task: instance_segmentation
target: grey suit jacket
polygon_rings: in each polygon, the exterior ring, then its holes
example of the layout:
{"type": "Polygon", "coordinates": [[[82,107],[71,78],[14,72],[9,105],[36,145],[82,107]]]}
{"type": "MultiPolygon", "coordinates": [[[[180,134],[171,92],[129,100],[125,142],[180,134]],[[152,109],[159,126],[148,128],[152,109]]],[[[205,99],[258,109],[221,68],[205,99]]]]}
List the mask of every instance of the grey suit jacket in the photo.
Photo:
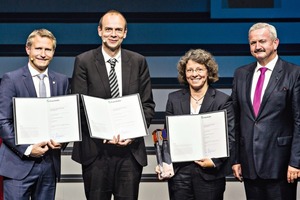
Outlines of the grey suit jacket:
{"type": "MultiPolygon", "coordinates": [[[[226,109],[227,110],[228,128],[228,134],[230,153],[231,155],[234,151],[235,144],[234,121],[234,114],[231,97],[211,87],[210,86],[205,96],[199,113],[202,113],[214,111],[226,109]]],[[[169,94],[168,101],[166,107],[166,116],[175,115],[185,115],[191,113],[190,108],[190,94],[189,89],[181,89],[183,90],[176,91],[169,94]]],[[[230,173],[231,173],[231,158],[212,158],[213,161],[216,167],[204,169],[199,167],[199,171],[205,180],[212,180],[224,177],[230,173]]],[[[174,163],[175,172],[182,166],[190,164],[190,161],[185,163],[174,163]]]]}
{"type": "Polygon", "coordinates": [[[256,66],[256,62],[240,67],[235,71],[232,95],[236,116],[236,132],[237,148],[235,162],[242,164],[242,172],[244,178],[254,179],[258,177],[265,179],[273,179],[286,178],[288,165],[298,168],[300,168],[300,67],[284,61],[279,58],[275,66],[264,94],[258,115],[259,116],[255,117],[251,100],[251,87],[253,75],[256,66]]]}
{"type": "MultiPolygon", "coordinates": [[[[34,164],[34,159],[29,160],[24,154],[28,146],[29,145],[15,145],[15,140],[13,116],[12,99],[14,97],[37,97],[32,78],[27,65],[14,71],[4,74],[1,81],[0,90],[0,137],[4,140],[0,148],[0,175],[15,179],[22,179],[28,175],[34,164]]],[[[68,80],[67,76],[49,70],[48,72],[50,84],[51,96],[65,95],[68,91],[68,80]]],[[[54,164],[56,175],[59,179],[60,175],[60,150],[49,150],[47,155],[51,156],[54,164]]]]}
{"type": "MultiPolygon", "coordinates": [[[[86,52],[76,56],[71,88],[72,92],[106,99],[111,98],[109,82],[104,58],[100,47],[86,52]]],[[[121,50],[122,70],[122,84],[123,96],[131,94],[139,93],[141,100],[145,116],[148,126],[150,125],[151,120],[154,115],[154,110],[155,104],[153,100],[150,76],[146,60],[143,56],[137,53],[123,49],[121,50]]],[[[87,165],[93,162],[101,152],[103,142],[99,139],[90,138],[85,116],[82,110],[82,142],[76,142],[73,148],[72,159],[82,164],[87,165]]],[[[138,163],[143,166],[147,165],[147,160],[144,139],[142,138],[136,138],[130,146],[131,151],[138,163]]]]}

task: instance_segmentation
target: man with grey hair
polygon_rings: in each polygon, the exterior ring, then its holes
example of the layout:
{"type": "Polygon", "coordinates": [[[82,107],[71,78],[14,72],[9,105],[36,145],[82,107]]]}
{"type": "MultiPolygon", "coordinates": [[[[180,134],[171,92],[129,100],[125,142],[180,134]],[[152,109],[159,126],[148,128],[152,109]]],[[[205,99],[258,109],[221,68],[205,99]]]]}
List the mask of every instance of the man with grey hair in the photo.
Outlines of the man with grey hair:
{"type": "Polygon", "coordinates": [[[279,44],[275,27],[266,23],[257,23],[252,26],[249,31],[249,36],[250,52],[257,62],[252,63],[241,67],[236,70],[234,76],[232,95],[235,110],[236,124],[236,146],[235,162],[232,167],[234,176],[239,180],[244,182],[247,199],[264,200],[291,200],[296,199],[297,180],[300,175],[300,67],[279,58],[277,51],[279,44]]]}

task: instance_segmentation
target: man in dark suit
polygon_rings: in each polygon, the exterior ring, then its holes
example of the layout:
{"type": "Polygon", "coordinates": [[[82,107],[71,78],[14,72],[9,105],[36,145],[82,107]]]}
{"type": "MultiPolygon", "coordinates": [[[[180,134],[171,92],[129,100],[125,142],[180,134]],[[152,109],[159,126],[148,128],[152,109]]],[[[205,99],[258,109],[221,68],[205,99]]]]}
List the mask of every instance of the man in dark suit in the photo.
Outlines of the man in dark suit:
{"type": "Polygon", "coordinates": [[[277,50],[279,43],[275,27],[266,23],[257,23],[252,26],[249,31],[249,41],[251,54],[258,61],[238,68],[235,72],[234,77],[232,96],[235,109],[236,121],[236,129],[237,151],[235,163],[232,168],[235,177],[244,183],[247,199],[264,200],[284,199],[289,200],[296,199],[297,178],[300,176],[300,115],[300,67],[285,61],[278,57],[277,50]]]}
{"type": "MultiPolygon", "coordinates": [[[[3,75],[0,87],[0,136],[3,140],[0,150],[0,175],[4,176],[4,200],[37,199],[55,199],[56,181],[60,176],[60,152],[61,144],[54,141],[41,141],[40,143],[29,145],[15,145],[15,138],[12,101],[12,97],[40,97],[39,92],[39,80],[38,75],[42,74],[46,75],[44,79],[47,97],[63,95],[67,94],[68,88],[68,80],[67,76],[49,70],[48,66],[53,57],[56,45],[56,40],[53,34],[49,31],[45,29],[40,29],[32,32],[28,37],[26,45],[26,51],[28,55],[29,61],[28,65],[16,70],[3,75]]],[[[28,113],[28,115],[33,121],[36,113],[28,113]]]]}
{"type": "MultiPolygon", "coordinates": [[[[116,59],[115,71],[117,76],[118,92],[120,96],[139,93],[148,127],[154,114],[154,109],[155,105],[153,101],[149,71],[145,58],[140,54],[130,51],[121,48],[121,44],[127,33],[127,26],[126,21],[123,15],[117,11],[111,10],[102,16],[99,22],[98,33],[102,40],[102,46],[84,53],[76,57],[72,81],[72,93],[77,93],[106,99],[112,97],[109,81],[109,74],[112,68],[108,61],[112,58],[116,59]]],[[[138,199],[139,184],[142,172],[142,168],[147,165],[147,161],[144,138],[126,139],[121,139],[120,133],[116,133],[114,139],[109,141],[98,139],[90,138],[85,116],[82,116],[82,142],[74,143],[72,158],[76,161],[82,164],[82,168],[85,191],[87,199],[93,199],[110,200],[113,193],[115,199],[126,199],[131,200],[138,199]]],[[[99,113],[99,115],[104,115],[107,113],[99,113]]]]}

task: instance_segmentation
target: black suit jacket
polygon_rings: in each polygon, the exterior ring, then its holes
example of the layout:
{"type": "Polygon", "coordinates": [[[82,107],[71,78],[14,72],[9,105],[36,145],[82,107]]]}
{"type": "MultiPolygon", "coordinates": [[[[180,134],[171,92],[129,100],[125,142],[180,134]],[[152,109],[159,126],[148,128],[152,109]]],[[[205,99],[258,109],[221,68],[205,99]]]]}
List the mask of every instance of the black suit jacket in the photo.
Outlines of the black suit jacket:
{"type": "MultiPolygon", "coordinates": [[[[91,50],[76,56],[71,88],[72,92],[106,99],[111,98],[109,81],[101,46],[96,49],[91,50]]],[[[154,115],[154,110],[155,104],[153,100],[150,76],[146,60],[143,56],[137,53],[123,49],[121,50],[122,70],[122,84],[123,96],[131,94],[139,93],[141,100],[145,116],[148,126],[150,125],[151,120],[154,115]]],[[[82,130],[83,134],[82,138],[82,142],[76,142],[73,148],[72,159],[82,164],[87,165],[93,162],[99,154],[102,154],[101,147],[103,145],[103,141],[99,139],[90,138],[85,116],[82,116],[82,130]]],[[[143,166],[147,166],[147,157],[145,147],[144,138],[136,138],[130,146],[131,151],[138,163],[143,166]]],[[[80,112],[84,115],[84,111],[80,112]]]]}
{"type": "Polygon", "coordinates": [[[254,71],[257,64],[253,63],[240,67],[235,71],[232,95],[236,116],[236,141],[238,139],[236,157],[235,163],[240,163],[242,167],[243,178],[254,179],[258,177],[265,179],[271,179],[286,178],[288,165],[298,168],[300,168],[300,67],[284,61],[279,58],[275,66],[264,94],[258,115],[259,116],[255,117],[251,100],[251,87],[254,71]]]}
{"type": "MultiPolygon", "coordinates": [[[[211,87],[209,87],[206,93],[199,113],[202,113],[214,111],[226,109],[227,110],[228,128],[228,133],[230,153],[234,152],[233,147],[234,149],[234,135],[235,137],[234,128],[234,115],[231,97],[211,87]]],[[[189,89],[183,89],[169,94],[168,100],[166,108],[166,115],[183,115],[191,113],[190,108],[190,94],[189,89]]],[[[205,180],[212,180],[220,178],[225,176],[232,172],[231,169],[231,160],[228,158],[211,158],[216,166],[215,168],[208,168],[204,169],[199,167],[200,172],[202,176],[205,180]]],[[[185,163],[174,163],[175,172],[182,166],[192,163],[191,162],[187,162],[185,163]]]]}

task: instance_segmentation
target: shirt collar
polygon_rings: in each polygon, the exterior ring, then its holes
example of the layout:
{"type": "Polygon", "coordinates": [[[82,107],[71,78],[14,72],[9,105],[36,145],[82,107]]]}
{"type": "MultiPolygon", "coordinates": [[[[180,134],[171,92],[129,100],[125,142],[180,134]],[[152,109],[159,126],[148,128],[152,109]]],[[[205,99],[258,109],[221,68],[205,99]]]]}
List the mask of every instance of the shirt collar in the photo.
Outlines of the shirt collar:
{"type": "MultiPolygon", "coordinates": [[[[28,63],[28,68],[32,77],[36,76],[40,74],[42,74],[40,72],[39,72],[35,69],[32,67],[30,63],[28,63]]],[[[48,68],[45,68],[47,69],[43,72],[42,73],[43,75],[44,73],[47,77],[48,75],[48,68]]]]}
{"type": "MultiPolygon", "coordinates": [[[[105,62],[106,62],[110,59],[112,58],[112,57],[107,54],[104,50],[102,46],[102,53],[104,57],[105,62]]],[[[121,58],[121,49],[113,58],[114,58],[118,61],[116,62],[120,62],[121,58]]]]}
{"type": "Polygon", "coordinates": [[[256,72],[259,71],[260,68],[265,67],[269,69],[267,70],[273,71],[275,66],[278,59],[278,55],[276,55],[274,59],[269,62],[266,66],[261,66],[257,61],[257,66],[255,70],[256,72]]]}

